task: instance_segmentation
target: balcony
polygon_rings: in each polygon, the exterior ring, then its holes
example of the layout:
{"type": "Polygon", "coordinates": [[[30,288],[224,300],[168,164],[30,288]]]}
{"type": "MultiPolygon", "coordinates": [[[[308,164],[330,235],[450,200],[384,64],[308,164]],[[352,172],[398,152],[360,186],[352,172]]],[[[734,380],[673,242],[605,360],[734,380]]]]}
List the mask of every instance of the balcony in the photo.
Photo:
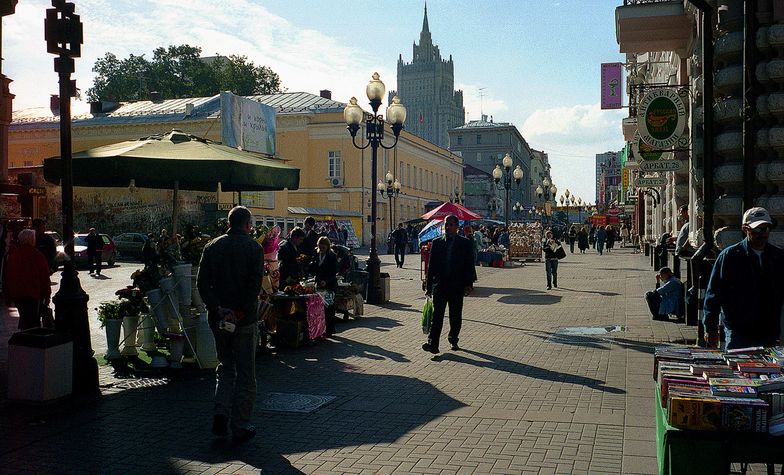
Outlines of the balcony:
{"type": "Polygon", "coordinates": [[[681,52],[687,48],[692,31],[692,18],[685,12],[683,0],[674,1],[630,0],[625,0],[624,5],[616,8],[616,35],[621,53],[640,53],[662,51],[672,51],[681,52]]]}

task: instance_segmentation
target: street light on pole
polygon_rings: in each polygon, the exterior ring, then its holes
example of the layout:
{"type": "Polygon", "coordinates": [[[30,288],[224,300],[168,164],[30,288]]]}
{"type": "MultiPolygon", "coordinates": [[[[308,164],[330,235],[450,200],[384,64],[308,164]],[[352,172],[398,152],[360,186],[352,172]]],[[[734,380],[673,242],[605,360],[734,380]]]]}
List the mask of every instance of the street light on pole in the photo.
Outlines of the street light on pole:
{"type": "MultiPolygon", "coordinates": [[[[366,93],[373,112],[367,114],[358,106],[356,97],[352,97],[344,112],[344,118],[352,138],[353,145],[358,149],[363,149],[371,147],[371,183],[378,181],[377,172],[378,148],[391,149],[397,145],[406,115],[406,110],[397,96],[392,99],[392,103],[387,107],[387,120],[378,112],[386,89],[378,73],[374,73],[366,88],[366,93]],[[389,122],[395,139],[393,144],[389,146],[383,144],[385,122],[389,122]],[[356,136],[363,119],[365,123],[367,144],[361,146],[356,143],[356,136]]],[[[377,201],[376,194],[372,192],[371,211],[371,240],[370,253],[367,263],[367,269],[369,276],[368,303],[373,304],[379,304],[382,300],[382,294],[380,278],[380,260],[378,256],[376,244],[376,211],[377,201]]]]}
{"type": "Polygon", "coordinates": [[[518,200],[512,208],[518,221],[522,220],[521,219],[521,215],[524,209],[524,208],[518,200]]]}
{"type": "Polygon", "coordinates": [[[503,170],[499,164],[495,168],[492,173],[496,186],[500,189],[505,190],[505,205],[504,209],[505,219],[505,225],[508,229],[510,216],[510,208],[509,191],[513,189],[512,178],[514,178],[515,184],[514,189],[518,189],[524,174],[522,168],[518,165],[512,170],[513,161],[510,155],[506,153],[502,160],[503,170]],[[500,183],[503,176],[503,184],[500,183]]]}
{"type": "Polygon", "coordinates": [[[388,199],[389,215],[390,217],[389,230],[390,235],[394,230],[394,217],[393,212],[394,204],[393,200],[396,200],[400,192],[400,182],[394,178],[393,174],[388,170],[385,176],[386,182],[386,186],[379,180],[377,186],[377,190],[383,198],[385,195],[388,199]]]}

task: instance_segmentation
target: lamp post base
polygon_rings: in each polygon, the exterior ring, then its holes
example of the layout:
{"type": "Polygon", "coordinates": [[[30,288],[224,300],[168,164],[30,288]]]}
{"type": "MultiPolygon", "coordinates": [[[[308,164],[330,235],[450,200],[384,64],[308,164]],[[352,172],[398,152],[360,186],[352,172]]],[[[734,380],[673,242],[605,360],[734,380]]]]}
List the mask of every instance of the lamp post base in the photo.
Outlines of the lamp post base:
{"type": "Polygon", "coordinates": [[[372,255],[366,260],[366,267],[369,279],[367,297],[367,303],[370,304],[377,305],[383,303],[383,298],[380,277],[380,260],[377,255],[370,254],[372,255]]]}

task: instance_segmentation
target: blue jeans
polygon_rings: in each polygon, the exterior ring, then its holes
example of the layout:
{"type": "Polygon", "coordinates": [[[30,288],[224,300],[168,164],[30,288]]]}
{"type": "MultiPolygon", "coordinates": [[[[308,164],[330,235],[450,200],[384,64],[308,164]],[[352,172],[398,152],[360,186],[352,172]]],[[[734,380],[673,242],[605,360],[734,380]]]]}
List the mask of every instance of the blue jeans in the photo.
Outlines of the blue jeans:
{"type": "Polygon", "coordinates": [[[230,427],[235,433],[247,427],[252,416],[256,398],[255,358],[258,341],[258,325],[254,324],[238,327],[231,333],[212,327],[219,363],[216,369],[216,386],[214,400],[214,413],[224,415],[230,419],[230,427]]]}
{"type": "Polygon", "coordinates": [[[558,259],[545,259],[545,267],[547,279],[547,286],[548,288],[554,285],[557,288],[557,277],[558,259]]]}

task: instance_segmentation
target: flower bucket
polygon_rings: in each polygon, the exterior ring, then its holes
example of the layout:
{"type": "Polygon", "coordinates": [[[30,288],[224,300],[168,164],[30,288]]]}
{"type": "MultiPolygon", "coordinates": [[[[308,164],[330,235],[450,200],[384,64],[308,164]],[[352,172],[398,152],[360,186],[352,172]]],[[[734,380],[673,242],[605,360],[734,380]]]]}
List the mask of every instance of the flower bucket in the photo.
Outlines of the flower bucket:
{"type": "Polygon", "coordinates": [[[168,314],[166,307],[168,306],[168,298],[164,299],[164,295],[160,288],[146,292],[145,297],[147,298],[149,307],[156,327],[159,333],[163,334],[167,330],[168,314]]]}
{"type": "Polygon", "coordinates": [[[168,334],[170,355],[169,362],[169,368],[178,369],[182,368],[181,361],[183,354],[185,342],[185,335],[179,334],[168,334]]]}
{"type": "Polygon", "coordinates": [[[168,367],[168,360],[162,355],[158,354],[152,356],[151,359],[150,367],[155,368],[164,368],[168,367]]]}
{"type": "Polygon", "coordinates": [[[180,264],[172,267],[174,278],[176,284],[175,288],[179,301],[179,305],[190,305],[192,298],[192,264],[188,263],[189,264],[180,264]]]}
{"type": "Polygon", "coordinates": [[[154,338],[155,326],[152,316],[149,314],[142,314],[141,335],[141,346],[142,350],[148,352],[155,351],[156,347],[154,342],[154,338]]]}
{"type": "Polygon", "coordinates": [[[122,326],[122,320],[116,319],[108,319],[104,321],[106,333],[107,343],[107,351],[105,357],[107,360],[120,359],[122,356],[119,350],[120,333],[122,326]]]}
{"type": "Polygon", "coordinates": [[[198,324],[197,328],[196,351],[201,369],[214,369],[218,364],[217,354],[215,346],[214,335],[207,321],[206,312],[204,312],[204,319],[200,318],[198,324]]]}
{"type": "Polygon", "coordinates": [[[138,356],[138,353],[136,343],[136,336],[139,320],[139,316],[125,316],[122,320],[122,324],[124,345],[120,355],[125,356],[138,356]]]}
{"type": "Polygon", "coordinates": [[[169,294],[174,292],[175,286],[175,282],[174,278],[170,276],[160,279],[159,284],[160,290],[165,294],[169,294]]]}

